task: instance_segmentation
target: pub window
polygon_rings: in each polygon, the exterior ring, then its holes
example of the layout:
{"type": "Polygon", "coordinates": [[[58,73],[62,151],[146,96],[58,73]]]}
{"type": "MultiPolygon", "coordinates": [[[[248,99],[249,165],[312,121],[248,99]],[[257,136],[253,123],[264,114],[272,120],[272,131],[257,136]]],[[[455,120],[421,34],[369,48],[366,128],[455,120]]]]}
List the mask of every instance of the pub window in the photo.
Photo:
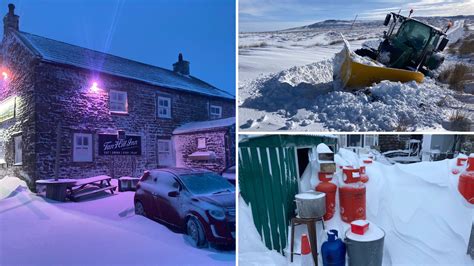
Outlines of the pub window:
{"type": "Polygon", "coordinates": [[[92,134],[76,133],[75,133],[73,138],[74,142],[73,149],[73,161],[76,162],[92,162],[93,153],[92,152],[92,134]]]}
{"type": "Polygon", "coordinates": [[[6,163],[5,158],[5,142],[2,140],[0,140],[0,165],[6,163]]]}
{"type": "Polygon", "coordinates": [[[196,148],[201,149],[205,149],[206,147],[206,138],[198,138],[198,147],[196,148]]]}
{"type": "Polygon", "coordinates": [[[22,141],[22,136],[15,136],[14,139],[14,164],[17,165],[22,165],[22,146],[23,148],[22,141]]]}
{"type": "Polygon", "coordinates": [[[128,111],[128,101],[127,92],[111,90],[109,94],[110,107],[110,111],[113,113],[127,113],[128,111]]]}
{"type": "Polygon", "coordinates": [[[220,119],[222,116],[222,108],[221,106],[211,105],[210,108],[210,119],[220,119]]]}
{"type": "Polygon", "coordinates": [[[158,162],[159,166],[171,166],[173,163],[172,152],[171,141],[169,140],[158,140],[158,162]]]}
{"type": "Polygon", "coordinates": [[[171,98],[168,97],[158,96],[157,103],[158,108],[157,113],[158,111],[158,117],[163,118],[171,118],[171,98]]]}

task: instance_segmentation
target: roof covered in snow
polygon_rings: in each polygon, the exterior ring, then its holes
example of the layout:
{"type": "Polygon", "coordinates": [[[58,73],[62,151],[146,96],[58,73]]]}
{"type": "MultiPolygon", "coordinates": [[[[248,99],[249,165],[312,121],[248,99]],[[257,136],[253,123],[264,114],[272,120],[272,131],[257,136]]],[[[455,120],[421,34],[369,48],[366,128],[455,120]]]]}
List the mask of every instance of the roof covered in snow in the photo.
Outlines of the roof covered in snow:
{"type": "Polygon", "coordinates": [[[188,123],[181,126],[177,128],[173,131],[173,134],[182,134],[194,132],[206,131],[218,128],[222,128],[229,127],[233,125],[235,125],[236,122],[235,117],[229,117],[231,118],[226,118],[222,119],[206,121],[194,122],[188,123]]]}
{"type": "Polygon", "coordinates": [[[167,69],[138,62],[113,55],[89,49],[24,32],[16,32],[18,37],[38,56],[44,61],[74,66],[91,70],[108,74],[132,79],[167,88],[191,92],[211,96],[230,99],[234,99],[234,96],[201,80],[191,76],[179,74],[167,69]]]}

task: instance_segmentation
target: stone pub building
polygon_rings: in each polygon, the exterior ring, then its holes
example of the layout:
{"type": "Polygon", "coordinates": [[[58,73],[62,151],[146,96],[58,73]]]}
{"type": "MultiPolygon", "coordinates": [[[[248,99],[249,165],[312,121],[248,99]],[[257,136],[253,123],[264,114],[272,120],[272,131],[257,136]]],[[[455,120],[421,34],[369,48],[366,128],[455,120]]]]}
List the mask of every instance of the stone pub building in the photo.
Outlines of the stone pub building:
{"type": "Polygon", "coordinates": [[[144,170],[174,165],[173,131],[184,124],[199,121],[230,118],[235,116],[235,97],[228,93],[190,75],[189,64],[180,54],[177,62],[173,64],[173,71],[50,39],[21,31],[19,27],[19,16],[14,13],[15,6],[10,3],[8,12],[4,18],[4,36],[1,44],[0,109],[0,175],[13,175],[24,179],[33,190],[35,180],[51,178],[81,178],[104,174],[114,177],[140,175],[144,170]]]}

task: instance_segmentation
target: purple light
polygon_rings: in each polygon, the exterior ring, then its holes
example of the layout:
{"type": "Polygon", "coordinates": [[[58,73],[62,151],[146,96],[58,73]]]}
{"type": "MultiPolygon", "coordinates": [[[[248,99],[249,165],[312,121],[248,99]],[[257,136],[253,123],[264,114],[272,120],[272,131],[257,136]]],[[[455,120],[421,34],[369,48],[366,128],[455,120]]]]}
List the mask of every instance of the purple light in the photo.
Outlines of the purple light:
{"type": "Polygon", "coordinates": [[[98,84],[97,82],[93,82],[91,87],[90,88],[91,91],[95,93],[99,92],[100,88],[99,89],[98,84]]]}

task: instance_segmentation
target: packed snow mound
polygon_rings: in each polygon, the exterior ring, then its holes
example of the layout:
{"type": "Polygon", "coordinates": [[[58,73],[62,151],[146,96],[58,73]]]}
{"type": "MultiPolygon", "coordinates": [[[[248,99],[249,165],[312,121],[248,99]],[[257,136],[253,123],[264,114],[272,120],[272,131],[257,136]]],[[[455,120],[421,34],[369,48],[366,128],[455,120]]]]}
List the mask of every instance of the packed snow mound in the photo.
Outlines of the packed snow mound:
{"type": "Polygon", "coordinates": [[[277,251],[268,249],[263,243],[259,233],[258,232],[255,227],[251,210],[251,209],[239,195],[239,223],[241,230],[238,230],[239,238],[238,237],[239,245],[239,262],[243,265],[287,265],[285,258],[280,255],[277,251]]]}
{"type": "MultiPolygon", "coordinates": [[[[474,205],[470,204],[462,197],[457,188],[459,176],[452,174],[452,169],[456,167],[456,159],[451,159],[435,162],[424,162],[412,164],[404,164],[386,165],[375,161],[365,167],[369,180],[366,184],[366,215],[371,224],[379,227],[385,231],[383,265],[472,265],[472,260],[466,253],[472,224],[474,216],[474,205]]],[[[340,237],[344,239],[344,233],[349,229],[350,225],[341,221],[340,214],[339,195],[336,195],[336,212],[333,218],[325,222],[325,230],[337,229],[340,237]]],[[[362,158],[355,153],[347,149],[340,149],[335,156],[335,160],[338,165],[352,165],[357,167],[361,162],[362,158]]],[[[266,253],[253,257],[248,256],[238,260],[242,266],[254,262],[258,263],[263,257],[272,256],[273,261],[279,257],[266,253]]],[[[240,235],[258,234],[248,221],[239,221],[240,235]]],[[[307,232],[304,225],[295,227],[295,250],[300,251],[299,235],[307,232]]],[[[317,224],[318,251],[327,238],[326,232],[317,224]]],[[[333,181],[339,188],[342,184],[342,173],[338,167],[333,181]]],[[[317,182],[317,175],[311,174],[308,168],[315,165],[310,164],[303,175],[311,176],[312,181],[317,182]]],[[[299,255],[292,265],[298,265],[299,255]]],[[[245,243],[240,243],[239,248],[244,248],[245,243]]],[[[242,210],[242,202],[240,202],[239,211],[242,210]]],[[[284,251],[289,252],[289,244],[284,251]]],[[[321,256],[319,256],[320,265],[322,265],[321,256]]]]}
{"type": "Polygon", "coordinates": [[[28,190],[28,188],[26,182],[16,177],[6,176],[0,179],[0,200],[4,199],[5,198],[13,196],[19,192],[28,190]]]}
{"type": "Polygon", "coordinates": [[[423,83],[410,82],[406,83],[383,81],[361,91],[353,92],[333,89],[333,60],[327,60],[319,62],[291,68],[272,75],[268,75],[244,85],[240,89],[248,93],[240,106],[268,112],[274,112],[278,115],[285,117],[288,121],[297,123],[303,121],[307,124],[316,123],[323,123],[328,130],[333,131],[392,131],[402,126],[412,130],[431,128],[440,128],[443,122],[447,121],[454,111],[463,107],[463,103],[453,97],[454,92],[430,78],[426,77],[423,83]],[[305,116],[301,118],[301,109],[305,109],[305,116]]]}

